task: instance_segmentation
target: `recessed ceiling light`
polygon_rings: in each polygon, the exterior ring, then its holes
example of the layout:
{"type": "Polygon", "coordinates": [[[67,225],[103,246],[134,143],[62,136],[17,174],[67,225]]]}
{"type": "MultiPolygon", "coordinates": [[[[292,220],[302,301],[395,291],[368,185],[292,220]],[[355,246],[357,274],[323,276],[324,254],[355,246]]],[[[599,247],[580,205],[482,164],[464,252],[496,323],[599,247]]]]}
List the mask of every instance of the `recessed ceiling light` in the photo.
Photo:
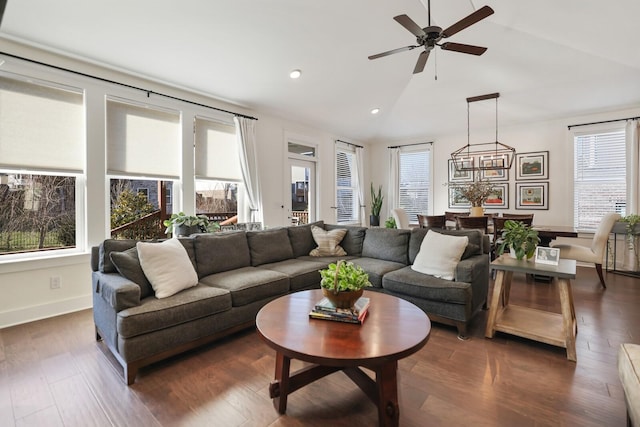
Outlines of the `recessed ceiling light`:
{"type": "Polygon", "coordinates": [[[371,114],[374,115],[378,114],[380,111],[380,109],[379,108],[375,108],[371,110],[371,114]]]}
{"type": "Polygon", "coordinates": [[[293,79],[298,79],[301,75],[301,70],[297,69],[296,69],[290,72],[290,78],[293,79]]]}

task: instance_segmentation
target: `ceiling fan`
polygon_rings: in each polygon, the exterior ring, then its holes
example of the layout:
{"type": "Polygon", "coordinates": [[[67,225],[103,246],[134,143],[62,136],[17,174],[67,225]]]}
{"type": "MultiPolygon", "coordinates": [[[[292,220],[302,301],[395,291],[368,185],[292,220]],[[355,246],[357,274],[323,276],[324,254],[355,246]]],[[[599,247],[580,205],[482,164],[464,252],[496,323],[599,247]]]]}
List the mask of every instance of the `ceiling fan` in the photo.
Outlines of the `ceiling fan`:
{"type": "Polygon", "coordinates": [[[494,10],[488,6],[484,6],[444,30],[440,26],[431,26],[430,7],[430,0],[428,2],[428,26],[424,28],[420,27],[410,18],[406,15],[399,15],[392,18],[417,37],[416,41],[417,45],[411,45],[372,55],[367,58],[371,60],[397,53],[414,49],[420,47],[424,47],[424,51],[420,53],[414,69],[413,74],[419,73],[423,71],[430,53],[437,45],[440,49],[481,56],[488,48],[478,46],[449,42],[439,43],[441,39],[447,38],[472,25],[494,13],[494,10]]]}

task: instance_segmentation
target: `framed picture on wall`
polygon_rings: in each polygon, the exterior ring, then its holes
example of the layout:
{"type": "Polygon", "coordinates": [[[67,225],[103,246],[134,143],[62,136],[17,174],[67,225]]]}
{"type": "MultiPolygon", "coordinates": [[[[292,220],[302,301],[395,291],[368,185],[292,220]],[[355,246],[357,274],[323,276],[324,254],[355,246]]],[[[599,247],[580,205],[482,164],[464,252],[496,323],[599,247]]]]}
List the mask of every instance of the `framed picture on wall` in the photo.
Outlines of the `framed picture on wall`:
{"type": "Polygon", "coordinates": [[[509,208],[509,183],[503,183],[501,184],[495,184],[494,187],[495,189],[493,194],[489,196],[483,205],[484,208],[505,209],[509,208]]]}
{"type": "MultiPolygon", "coordinates": [[[[481,180],[498,181],[508,181],[509,177],[508,173],[508,169],[481,169],[481,180]]],[[[481,162],[482,166],[487,167],[495,166],[495,160],[489,159],[482,159],[481,162]]]]}
{"type": "Polygon", "coordinates": [[[453,187],[449,187],[448,192],[449,190],[449,208],[458,208],[462,207],[467,208],[471,206],[471,204],[466,197],[465,197],[460,193],[460,189],[453,187]]]}
{"type": "Polygon", "coordinates": [[[516,183],[516,209],[533,210],[548,210],[549,186],[549,182],[537,182],[535,183],[516,183]]]}
{"type": "Polygon", "coordinates": [[[449,169],[448,176],[448,182],[470,182],[474,179],[472,170],[465,170],[463,171],[456,169],[454,160],[449,159],[448,162],[449,169]]]}
{"type": "Polygon", "coordinates": [[[516,180],[544,180],[549,179],[548,165],[549,159],[549,151],[541,151],[539,152],[517,153],[515,158],[516,168],[516,180]]]}

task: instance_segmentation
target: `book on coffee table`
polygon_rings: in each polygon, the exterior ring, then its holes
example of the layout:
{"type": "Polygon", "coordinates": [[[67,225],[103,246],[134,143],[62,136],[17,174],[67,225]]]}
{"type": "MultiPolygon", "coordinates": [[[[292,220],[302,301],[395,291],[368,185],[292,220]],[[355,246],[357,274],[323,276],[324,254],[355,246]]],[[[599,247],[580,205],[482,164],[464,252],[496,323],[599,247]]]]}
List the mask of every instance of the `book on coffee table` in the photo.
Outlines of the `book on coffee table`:
{"type": "Polygon", "coordinates": [[[369,298],[361,297],[356,303],[352,309],[343,309],[335,307],[327,298],[324,298],[316,304],[313,310],[309,314],[310,318],[343,322],[348,323],[362,324],[367,314],[370,303],[369,298]]]}

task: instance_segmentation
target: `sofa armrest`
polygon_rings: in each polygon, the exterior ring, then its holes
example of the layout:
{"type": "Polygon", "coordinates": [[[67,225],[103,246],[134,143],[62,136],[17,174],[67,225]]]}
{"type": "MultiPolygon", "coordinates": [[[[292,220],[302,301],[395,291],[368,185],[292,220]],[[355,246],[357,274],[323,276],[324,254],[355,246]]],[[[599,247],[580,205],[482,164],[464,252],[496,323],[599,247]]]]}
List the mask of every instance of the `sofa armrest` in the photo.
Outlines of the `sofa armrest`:
{"type": "Polygon", "coordinates": [[[135,283],[116,273],[109,273],[93,272],[93,288],[94,292],[99,293],[102,298],[117,312],[132,307],[140,305],[140,297],[141,291],[140,286],[135,283]]]}
{"type": "Polygon", "coordinates": [[[473,302],[474,307],[481,303],[485,303],[488,295],[489,281],[489,254],[483,254],[470,257],[460,261],[456,267],[454,275],[455,281],[466,282],[472,284],[473,302]]]}

